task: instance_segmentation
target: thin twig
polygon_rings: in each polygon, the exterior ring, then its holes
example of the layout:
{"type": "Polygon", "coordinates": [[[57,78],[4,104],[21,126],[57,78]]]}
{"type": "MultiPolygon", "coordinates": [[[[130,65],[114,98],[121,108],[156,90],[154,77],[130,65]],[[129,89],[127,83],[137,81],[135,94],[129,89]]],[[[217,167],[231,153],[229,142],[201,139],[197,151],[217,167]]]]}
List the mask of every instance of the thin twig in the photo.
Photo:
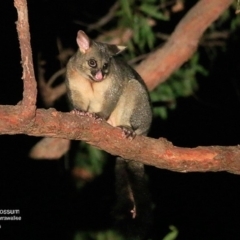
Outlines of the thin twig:
{"type": "Polygon", "coordinates": [[[144,54],[140,55],[128,61],[128,64],[131,65],[132,65],[146,58],[149,54],[144,54]]]}
{"type": "Polygon", "coordinates": [[[50,86],[54,83],[57,78],[65,74],[66,70],[66,68],[63,68],[59,70],[53,74],[47,83],[48,86],[50,86]]]}
{"type": "Polygon", "coordinates": [[[96,22],[91,24],[87,24],[81,21],[74,21],[75,23],[80,25],[85,26],[87,27],[87,31],[89,32],[93,30],[98,29],[105,25],[106,24],[116,16],[116,12],[118,9],[120,5],[118,1],[116,1],[114,5],[110,8],[107,14],[101,18],[96,22]]]}

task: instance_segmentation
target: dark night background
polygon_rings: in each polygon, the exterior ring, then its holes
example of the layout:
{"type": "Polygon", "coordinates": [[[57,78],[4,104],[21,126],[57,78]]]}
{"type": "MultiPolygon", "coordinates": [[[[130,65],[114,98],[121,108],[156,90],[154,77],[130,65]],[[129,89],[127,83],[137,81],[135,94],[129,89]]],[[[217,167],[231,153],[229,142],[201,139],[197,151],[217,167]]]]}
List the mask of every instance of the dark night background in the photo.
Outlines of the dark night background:
{"type": "MultiPolygon", "coordinates": [[[[1,239],[66,239],[72,239],[75,231],[80,230],[94,230],[107,229],[111,222],[109,214],[113,191],[113,161],[107,165],[103,175],[87,186],[81,193],[77,193],[69,173],[64,168],[63,160],[57,161],[33,161],[27,157],[29,150],[40,138],[21,135],[14,136],[2,135],[0,139],[0,209],[20,209],[22,222],[1,222],[0,234],[5,234],[1,239]]],[[[150,183],[150,189],[155,206],[154,215],[154,225],[149,237],[158,240],[163,238],[168,231],[168,225],[175,225],[180,233],[178,239],[204,240],[209,239],[239,239],[240,229],[240,176],[223,172],[213,173],[178,173],[147,167],[150,183]]],[[[227,41],[227,51],[220,53],[215,62],[210,64],[206,57],[204,64],[210,74],[207,78],[199,77],[200,88],[195,97],[183,98],[179,99],[177,109],[169,112],[169,118],[165,121],[159,119],[154,121],[151,137],[165,137],[175,145],[189,147],[215,145],[235,145],[240,143],[240,69],[240,50],[238,33],[227,41]]],[[[75,46],[75,39],[76,31],[81,28],[72,21],[78,20],[93,22],[106,13],[112,1],[89,0],[85,1],[67,0],[69,1],[28,0],[29,10],[30,26],[34,60],[36,61],[37,54],[41,51],[53,73],[57,68],[55,57],[57,53],[56,42],[56,36],[61,38],[65,47],[75,46]]],[[[0,104],[15,104],[21,100],[22,90],[21,69],[18,43],[15,22],[17,18],[16,12],[13,6],[13,0],[0,2],[0,68],[1,72],[0,91],[0,104]]]]}

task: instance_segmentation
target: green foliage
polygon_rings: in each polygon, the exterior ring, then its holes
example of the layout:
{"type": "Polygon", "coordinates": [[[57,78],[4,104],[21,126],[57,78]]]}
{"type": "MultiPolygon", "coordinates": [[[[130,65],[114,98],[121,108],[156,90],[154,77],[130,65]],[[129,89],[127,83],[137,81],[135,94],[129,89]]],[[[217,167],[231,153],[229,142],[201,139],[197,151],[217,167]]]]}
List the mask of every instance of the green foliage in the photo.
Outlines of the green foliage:
{"type": "Polygon", "coordinates": [[[239,14],[234,16],[233,14],[239,6],[237,6],[237,1],[234,1],[234,2],[231,7],[226,10],[214,24],[212,24],[211,29],[213,31],[215,31],[221,29],[221,30],[225,29],[230,32],[228,33],[230,34],[237,30],[239,28],[240,24],[240,16],[239,14]]]}
{"type": "Polygon", "coordinates": [[[124,240],[123,238],[119,236],[120,235],[111,230],[107,230],[109,231],[93,232],[77,232],[73,240],[124,240]]]}
{"type": "Polygon", "coordinates": [[[174,226],[169,226],[170,231],[171,230],[163,239],[164,240],[175,240],[177,238],[178,234],[178,229],[174,226]]]}
{"type": "Polygon", "coordinates": [[[134,17],[134,23],[135,23],[133,27],[134,34],[133,37],[133,42],[137,44],[141,52],[143,52],[146,45],[151,49],[153,47],[155,40],[155,36],[153,32],[151,27],[150,27],[148,22],[146,18],[141,17],[137,15],[135,16],[134,17]]]}
{"type": "Polygon", "coordinates": [[[126,23],[128,23],[132,21],[132,11],[131,9],[133,6],[134,1],[132,0],[120,0],[120,2],[122,10],[120,13],[125,14],[125,19],[126,23]]]}
{"type": "MultiPolygon", "coordinates": [[[[207,72],[202,65],[201,60],[201,50],[204,50],[208,55],[210,61],[213,61],[220,51],[224,51],[227,36],[239,29],[240,23],[240,16],[232,16],[237,7],[235,2],[232,6],[221,15],[220,18],[211,25],[204,35],[199,49],[191,59],[182,67],[170,76],[168,80],[155,89],[151,94],[151,98],[153,102],[166,102],[166,106],[154,107],[154,114],[165,119],[167,118],[168,109],[174,109],[176,105],[176,99],[179,97],[187,97],[193,95],[198,88],[197,79],[200,74],[206,76],[207,72]],[[225,36],[224,31],[227,32],[225,36]]],[[[156,39],[156,33],[153,28],[154,25],[160,26],[164,24],[164,21],[171,21],[170,15],[165,13],[166,11],[166,7],[159,7],[169,4],[169,0],[161,0],[160,5],[158,0],[119,0],[121,8],[118,14],[118,22],[119,26],[133,29],[133,38],[128,44],[129,53],[128,54],[128,58],[133,58],[140,54],[144,54],[155,47],[156,39]],[[151,20],[153,20],[155,24],[150,24],[151,20]]]]}
{"type": "Polygon", "coordinates": [[[144,50],[147,46],[150,50],[153,48],[156,38],[156,36],[152,28],[154,24],[152,20],[157,21],[165,21],[169,20],[169,17],[158,9],[158,1],[154,0],[119,0],[120,2],[121,8],[117,15],[119,20],[118,22],[119,26],[124,27],[131,28],[133,31],[133,37],[130,49],[134,50],[135,53],[137,48],[140,52],[144,52],[144,50]]]}
{"type": "Polygon", "coordinates": [[[220,52],[225,51],[226,43],[228,39],[229,38],[233,36],[234,36],[234,32],[238,30],[240,26],[240,14],[236,15],[235,12],[237,9],[237,1],[234,1],[230,8],[227,9],[212,25],[208,28],[203,37],[203,40],[202,45],[204,45],[204,49],[208,55],[208,56],[211,62],[212,61],[217,57],[220,52]],[[215,33],[215,36],[219,34],[219,37],[215,37],[209,38],[209,36],[213,36],[215,33]],[[219,44],[214,44],[214,42],[218,43],[219,44]]]}
{"type": "MultiPolygon", "coordinates": [[[[120,0],[121,9],[118,13],[119,23],[120,27],[130,27],[133,31],[133,36],[132,41],[129,41],[128,48],[130,53],[128,57],[134,58],[138,54],[147,52],[146,47],[150,49],[155,48],[156,34],[153,29],[153,25],[150,24],[150,20],[154,20],[159,25],[162,21],[166,21],[170,20],[169,16],[164,13],[164,8],[161,12],[159,9],[159,1],[153,0],[143,0],[139,1],[133,0],[130,1],[126,0],[120,0]]],[[[181,97],[187,97],[192,95],[197,88],[197,74],[201,74],[206,75],[206,71],[201,65],[198,52],[196,53],[188,63],[187,63],[170,77],[168,81],[162,84],[151,93],[151,98],[153,102],[166,102],[166,106],[155,107],[153,110],[155,115],[159,116],[165,119],[167,118],[168,107],[172,109],[176,106],[176,98],[181,97]]],[[[160,4],[166,4],[168,0],[162,0],[160,4]]]]}
{"type": "Polygon", "coordinates": [[[169,80],[165,82],[158,86],[155,90],[150,93],[150,95],[152,102],[163,101],[161,102],[171,103],[164,106],[154,108],[154,114],[159,116],[164,119],[168,118],[167,117],[167,110],[169,107],[173,109],[176,105],[176,98],[181,97],[187,97],[192,95],[196,91],[198,87],[197,82],[197,78],[198,74],[207,75],[207,71],[204,68],[199,62],[199,54],[195,52],[195,55],[181,68],[174,73],[169,79],[169,80]]]}
{"type": "MultiPolygon", "coordinates": [[[[105,230],[107,231],[90,232],[80,231],[76,232],[74,237],[73,240],[124,240],[124,238],[114,231],[110,230],[105,230]]],[[[174,226],[169,226],[170,232],[161,240],[173,240],[177,239],[178,233],[178,229],[174,226]]],[[[151,240],[150,238],[149,240],[151,240]]]]}
{"type": "Polygon", "coordinates": [[[148,16],[152,17],[156,19],[165,21],[169,20],[169,17],[165,15],[161,12],[159,12],[156,6],[152,4],[156,1],[151,1],[149,2],[144,2],[140,5],[139,10],[143,13],[144,13],[148,16]]]}

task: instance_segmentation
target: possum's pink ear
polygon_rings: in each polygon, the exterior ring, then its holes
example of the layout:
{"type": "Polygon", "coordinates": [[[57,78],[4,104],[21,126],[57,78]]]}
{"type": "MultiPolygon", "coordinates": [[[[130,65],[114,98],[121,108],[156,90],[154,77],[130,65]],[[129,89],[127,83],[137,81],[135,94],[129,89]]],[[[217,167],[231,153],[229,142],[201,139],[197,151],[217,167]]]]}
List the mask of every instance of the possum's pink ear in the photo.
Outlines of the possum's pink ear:
{"type": "Polygon", "coordinates": [[[91,42],[91,41],[87,35],[83,31],[79,30],[77,34],[77,36],[76,40],[79,48],[82,53],[84,53],[90,48],[91,42]]]}

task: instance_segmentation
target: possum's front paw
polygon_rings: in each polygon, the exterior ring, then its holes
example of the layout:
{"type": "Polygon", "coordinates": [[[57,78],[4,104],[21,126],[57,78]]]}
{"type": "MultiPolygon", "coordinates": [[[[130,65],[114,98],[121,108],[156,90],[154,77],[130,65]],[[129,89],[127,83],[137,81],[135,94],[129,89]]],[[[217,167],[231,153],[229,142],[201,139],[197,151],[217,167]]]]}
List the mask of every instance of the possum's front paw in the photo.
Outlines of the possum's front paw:
{"type": "Polygon", "coordinates": [[[117,126],[122,130],[122,134],[124,138],[127,138],[131,140],[134,139],[134,138],[136,135],[134,131],[133,131],[131,127],[127,126],[117,126]]]}
{"type": "Polygon", "coordinates": [[[82,116],[85,116],[87,112],[82,110],[74,109],[71,111],[71,113],[82,116]]]}
{"type": "Polygon", "coordinates": [[[73,113],[77,115],[84,116],[88,116],[95,119],[95,120],[102,121],[102,118],[98,115],[95,113],[89,113],[91,112],[75,109],[70,112],[73,113]]]}

